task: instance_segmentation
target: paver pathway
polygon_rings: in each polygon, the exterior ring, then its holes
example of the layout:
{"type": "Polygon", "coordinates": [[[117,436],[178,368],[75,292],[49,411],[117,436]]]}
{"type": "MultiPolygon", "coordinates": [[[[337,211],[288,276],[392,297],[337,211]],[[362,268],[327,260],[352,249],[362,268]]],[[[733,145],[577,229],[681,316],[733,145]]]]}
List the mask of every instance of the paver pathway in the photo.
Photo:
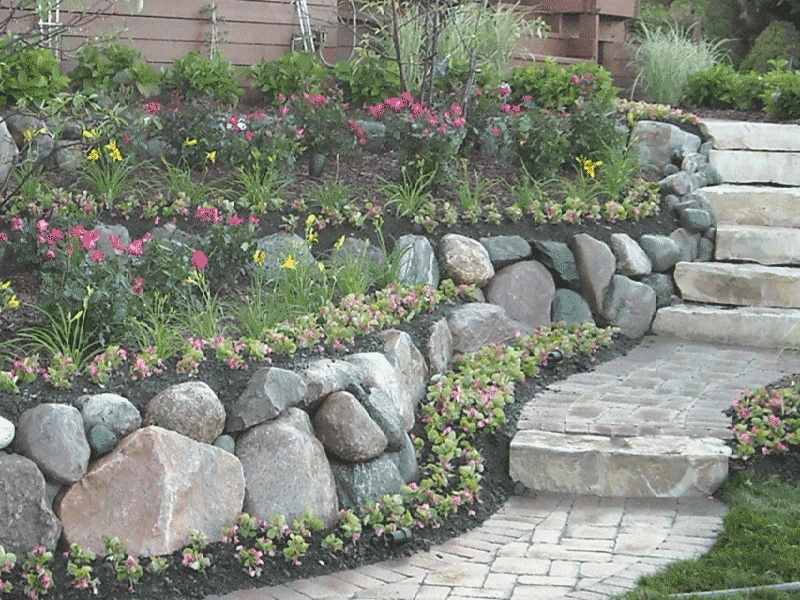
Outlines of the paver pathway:
{"type": "MultiPolygon", "coordinates": [[[[423,553],[321,577],[270,587],[239,591],[223,596],[222,600],[330,600],[394,598],[406,600],[460,600],[485,598],[519,600],[601,600],[634,588],[640,575],[654,573],[673,561],[699,557],[712,547],[727,507],[712,498],[604,498],[538,492],[530,496],[511,497],[500,511],[474,530],[423,553]]],[[[517,425],[558,431],[629,435],[652,433],[728,437],[730,420],[721,413],[740,390],[763,386],[787,374],[800,372],[800,354],[780,356],[776,350],[693,343],[665,336],[649,336],[629,354],[598,366],[594,372],[577,375],[557,383],[527,404],[517,425]]],[[[216,595],[205,600],[220,600],[216,595]]]]}

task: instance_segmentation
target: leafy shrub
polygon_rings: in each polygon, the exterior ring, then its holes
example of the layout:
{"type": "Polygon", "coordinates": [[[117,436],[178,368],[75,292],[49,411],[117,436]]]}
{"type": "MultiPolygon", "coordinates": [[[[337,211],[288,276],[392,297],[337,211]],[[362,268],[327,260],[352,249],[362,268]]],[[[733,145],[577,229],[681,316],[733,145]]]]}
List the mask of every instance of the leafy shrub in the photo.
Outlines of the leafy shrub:
{"type": "Polygon", "coordinates": [[[199,96],[208,96],[217,98],[224,102],[236,104],[243,91],[237,84],[233,66],[219,54],[212,59],[208,59],[196,52],[192,52],[184,57],[174,59],[172,70],[165,75],[164,86],[167,90],[176,90],[186,95],[199,96]]]}
{"type": "Polygon", "coordinates": [[[717,65],[709,69],[700,71],[689,76],[687,81],[686,102],[689,106],[729,109],[747,110],[760,108],[762,101],[760,97],[763,91],[763,85],[760,76],[753,72],[742,74],[738,73],[729,65],[717,65]]]}
{"type": "Polygon", "coordinates": [[[559,167],[567,160],[570,142],[565,134],[567,120],[546,110],[533,110],[525,112],[518,116],[509,117],[507,127],[503,133],[505,145],[500,151],[506,159],[526,168],[531,177],[537,180],[550,178],[555,175],[559,167]]]}
{"type": "Polygon", "coordinates": [[[398,68],[395,62],[384,60],[373,51],[359,46],[356,50],[358,58],[353,61],[339,61],[334,66],[334,72],[337,80],[343,88],[345,100],[350,103],[375,105],[389,97],[400,95],[400,81],[398,68]]]}
{"type": "Polygon", "coordinates": [[[607,109],[595,101],[586,101],[582,107],[569,115],[568,120],[568,136],[571,156],[590,158],[596,161],[600,154],[606,146],[617,149],[625,148],[627,134],[617,129],[613,116],[617,111],[607,109]]]}
{"type": "Polygon", "coordinates": [[[764,110],[768,115],[782,119],[795,119],[800,118],[800,72],[794,71],[775,70],[763,76],[764,87],[762,98],[764,102],[764,110]]]}
{"type": "Polygon", "coordinates": [[[100,48],[90,43],[82,44],[76,55],[79,64],[68,74],[72,90],[102,90],[110,94],[113,88],[113,79],[116,74],[131,67],[141,56],[140,52],[132,48],[123,45],[113,44],[100,48]]]}
{"type": "Polygon", "coordinates": [[[0,43],[0,55],[8,55],[6,59],[0,63],[0,105],[3,106],[23,100],[29,105],[53,98],[68,84],[68,79],[61,74],[59,63],[52,51],[46,48],[33,48],[29,47],[14,49],[15,42],[14,38],[5,38],[0,43]]]}
{"type": "Polygon", "coordinates": [[[512,69],[507,80],[512,90],[512,101],[519,102],[523,95],[531,95],[536,107],[553,110],[571,109],[581,97],[594,100],[601,104],[608,102],[615,97],[617,91],[612,85],[610,73],[601,66],[593,63],[584,63],[561,68],[551,58],[529,66],[512,69]]]}
{"type": "Polygon", "coordinates": [[[276,61],[267,62],[264,58],[258,65],[254,65],[249,68],[249,78],[262,93],[269,102],[276,103],[280,93],[286,96],[299,92],[305,91],[313,95],[325,92],[325,87],[330,75],[317,56],[304,53],[284,52],[276,61]]]}
{"type": "Polygon", "coordinates": [[[789,61],[792,65],[800,66],[800,34],[791,22],[781,21],[772,21],[757,38],[753,46],[740,65],[740,71],[746,71],[753,70],[763,74],[770,69],[768,60],[783,59],[789,61]]]}

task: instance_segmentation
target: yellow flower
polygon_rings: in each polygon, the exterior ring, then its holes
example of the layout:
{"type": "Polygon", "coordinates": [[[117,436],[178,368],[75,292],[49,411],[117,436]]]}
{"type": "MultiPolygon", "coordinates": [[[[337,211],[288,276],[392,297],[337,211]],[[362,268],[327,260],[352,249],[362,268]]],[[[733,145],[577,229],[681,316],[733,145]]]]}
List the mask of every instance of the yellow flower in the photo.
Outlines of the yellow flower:
{"type": "Polygon", "coordinates": [[[112,160],[117,161],[123,159],[120,152],[116,145],[116,142],[112,140],[109,144],[105,145],[104,147],[109,150],[109,154],[112,160]]]}
{"type": "Polygon", "coordinates": [[[345,236],[343,235],[335,242],[334,247],[337,250],[339,250],[343,244],[345,240],[345,236]]]}
{"type": "Polygon", "coordinates": [[[0,285],[0,289],[5,290],[3,289],[7,289],[10,285],[10,280],[4,284],[0,285]]]}
{"type": "Polygon", "coordinates": [[[8,303],[9,308],[15,308],[19,306],[19,302],[16,297],[15,294],[8,303]]]}
{"type": "Polygon", "coordinates": [[[98,137],[99,137],[101,132],[95,128],[92,128],[92,129],[88,131],[84,130],[82,135],[88,139],[94,139],[98,137]]]}
{"type": "Polygon", "coordinates": [[[31,127],[30,129],[26,129],[23,133],[24,141],[26,142],[30,142],[33,136],[31,127]]]}
{"type": "Polygon", "coordinates": [[[295,264],[295,262],[292,256],[293,255],[288,255],[286,259],[282,265],[282,268],[291,269],[296,269],[295,264]]]}
{"type": "Polygon", "coordinates": [[[306,227],[310,227],[314,224],[316,220],[316,216],[312,213],[310,214],[309,214],[306,220],[306,227]]]}
{"type": "Polygon", "coordinates": [[[320,271],[320,272],[324,272],[324,267],[323,263],[319,262],[318,263],[318,267],[320,271]]]}
{"type": "Polygon", "coordinates": [[[254,261],[258,263],[259,265],[263,265],[263,263],[265,259],[265,254],[262,250],[257,250],[254,255],[254,261]]]}
{"type": "Polygon", "coordinates": [[[92,161],[96,161],[99,157],[99,155],[96,149],[92,149],[87,158],[92,161]]]}
{"type": "Polygon", "coordinates": [[[187,139],[184,143],[185,146],[192,146],[196,144],[198,140],[194,139],[190,140],[187,138],[187,139]]]}
{"type": "Polygon", "coordinates": [[[216,163],[215,162],[216,151],[213,151],[206,154],[208,160],[209,159],[212,163],[216,163]]]}

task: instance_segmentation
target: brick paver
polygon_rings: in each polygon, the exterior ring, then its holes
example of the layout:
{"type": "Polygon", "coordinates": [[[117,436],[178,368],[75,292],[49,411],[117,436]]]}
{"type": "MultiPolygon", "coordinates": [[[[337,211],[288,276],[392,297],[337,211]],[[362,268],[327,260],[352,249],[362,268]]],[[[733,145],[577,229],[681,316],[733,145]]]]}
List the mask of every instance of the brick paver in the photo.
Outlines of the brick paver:
{"type": "MultiPolygon", "coordinates": [[[[253,590],[242,590],[222,597],[210,596],[205,600],[330,600],[395,598],[405,600],[549,600],[607,600],[609,596],[633,589],[641,576],[656,573],[674,561],[702,556],[713,546],[727,507],[711,498],[602,498],[538,492],[531,496],[515,496],[481,526],[428,552],[317,578],[253,590]]],[[[779,358],[777,351],[694,343],[657,336],[649,337],[625,356],[599,366],[593,373],[578,374],[543,391],[523,408],[517,427],[551,431],[627,435],[657,434],[729,436],[730,419],[721,414],[740,390],[761,386],[800,369],[800,354],[779,358]]]]}

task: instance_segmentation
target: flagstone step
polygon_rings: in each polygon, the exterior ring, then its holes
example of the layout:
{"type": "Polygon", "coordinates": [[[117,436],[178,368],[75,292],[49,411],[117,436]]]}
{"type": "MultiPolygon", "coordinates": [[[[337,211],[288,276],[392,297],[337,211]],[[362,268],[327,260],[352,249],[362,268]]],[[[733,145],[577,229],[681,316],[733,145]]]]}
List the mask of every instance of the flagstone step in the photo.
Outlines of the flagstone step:
{"type": "Polygon", "coordinates": [[[673,276],[683,298],[690,301],[741,306],[759,306],[785,308],[800,308],[800,269],[789,267],[780,267],[751,264],[737,264],[717,262],[682,262],[676,264],[673,276]]]}
{"type": "Polygon", "coordinates": [[[765,265],[781,265],[800,264],[800,229],[765,226],[747,225],[721,223],[717,226],[715,257],[718,261],[738,260],[755,262],[765,265]]]}
{"type": "Polygon", "coordinates": [[[703,119],[699,125],[701,132],[712,141],[715,149],[720,150],[742,149],[747,150],[793,151],[800,152],[800,125],[794,125],[733,121],[717,119],[703,119]]]}
{"type": "Polygon", "coordinates": [[[509,470],[511,478],[532,490],[604,497],[652,497],[663,498],[709,496],[721,485],[728,473],[728,458],[732,452],[722,439],[662,435],[610,438],[605,436],[582,434],[568,434],[531,430],[517,431],[510,445],[509,470]]]}
{"type": "Polygon", "coordinates": [[[746,225],[757,225],[800,228],[800,187],[777,187],[750,185],[723,184],[700,189],[708,198],[719,223],[730,222],[746,225]]]}
{"type": "Polygon", "coordinates": [[[652,324],[652,332],[659,335],[671,335],[681,338],[688,338],[694,341],[765,348],[785,348],[795,345],[800,345],[800,310],[762,307],[742,307],[730,308],[717,306],[688,304],[679,304],[659,309],[652,324]]]}
{"type": "Polygon", "coordinates": [[[800,186],[800,152],[780,152],[737,150],[715,150],[710,150],[709,161],[718,172],[724,183],[768,183],[791,186],[800,186]]]}

